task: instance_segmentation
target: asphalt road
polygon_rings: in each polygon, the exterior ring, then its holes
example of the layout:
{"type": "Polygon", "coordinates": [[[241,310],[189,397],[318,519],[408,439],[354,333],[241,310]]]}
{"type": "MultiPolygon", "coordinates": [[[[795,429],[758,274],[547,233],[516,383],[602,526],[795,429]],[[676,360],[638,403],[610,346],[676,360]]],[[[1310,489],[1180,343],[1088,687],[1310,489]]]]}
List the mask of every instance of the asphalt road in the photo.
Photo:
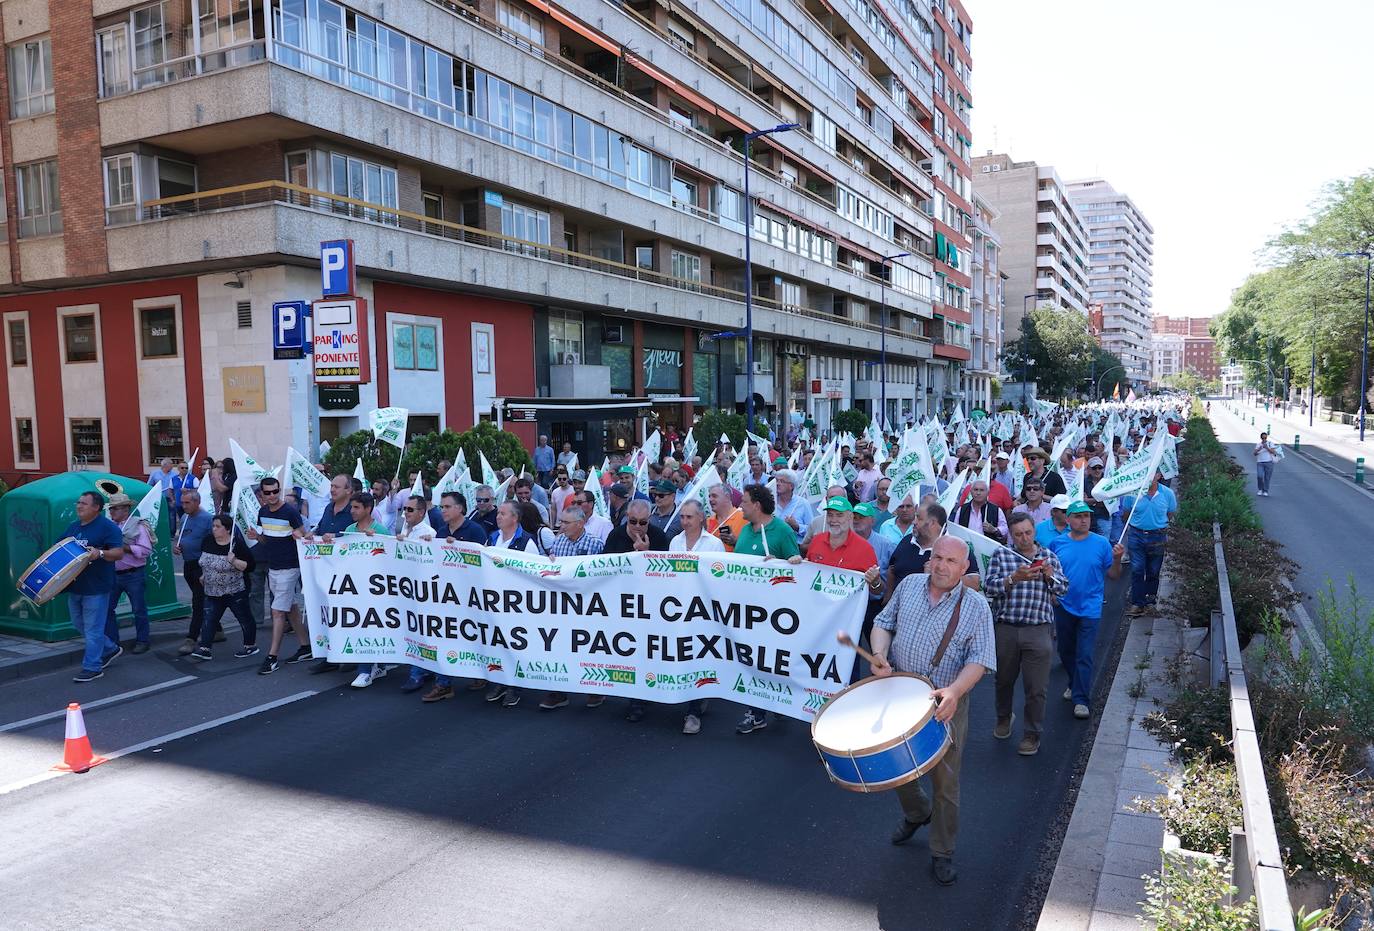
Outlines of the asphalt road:
{"type": "Polygon", "coordinates": [[[1316,619],[1318,594],[1326,591],[1329,583],[1334,584],[1338,597],[1347,595],[1347,580],[1352,577],[1363,584],[1366,597],[1374,593],[1374,578],[1370,574],[1369,528],[1374,525],[1374,497],[1356,487],[1346,476],[1353,473],[1353,454],[1311,448],[1313,444],[1304,443],[1304,452],[1317,458],[1321,466],[1289,450],[1284,460],[1275,465],[1269,497],[1256,497],[1254,450],[1262,425],[1253,426],[1243,421],[1219,400],[1213,400],[1210,416],[1218,438],[1247,473],[1247,487],[1268,535],[1283,545],[1286,554],[1301,566],[1294,585],[1305,597],[1306,610],[1316,619]]]}
{"type": "MultiPolygon", "coordinates": [[[[656,705],[639,725],[623,721],[623,702],[540,713],[531,695],[515,710],[485,704],[477,692],[429,707],[400,692],[396,671],[367,690],[352,690],[340,674],[308,675],[303,665],[259,678],[255,661],[230,659],[235,634],[209,665],[194,665],[167,646],[116,661],[103,680],[77,689],[66,670],[0,684],[0,878],[5,928],[354,928],[455,926],[470,929],[639,928],[685,926],[857,929],[1010,929],[1035,916],[1049,839],[1068,795],[1075,762],[1094,723],[1075,721],[1063,701],[1064,673],[1054,670],[1043,751],[1035,758],[1018,757],[1014,740],[994,741],[991,680],[974,690],[964,769],[957,886],[941,889],[930,876],[925,830],[900,849],[887,840],[900,811],[892,794],[858,796],[828,783],[802,721],[780,720],[749,736],[733,733],[741,708],[714,701],[698,736],[682,736],[680,710],[656,705]],[[23,722],[61,709],[75,696],[90,707],[85,719],[97,752],[133,749],[87,774],[39,780],[61,753],[63,718],[23,722]]],[[[1122,583],[1109,586],[1109,622],[1098,638],[1099,658],[1109,651],[1120,618],[1122,583]]]]}

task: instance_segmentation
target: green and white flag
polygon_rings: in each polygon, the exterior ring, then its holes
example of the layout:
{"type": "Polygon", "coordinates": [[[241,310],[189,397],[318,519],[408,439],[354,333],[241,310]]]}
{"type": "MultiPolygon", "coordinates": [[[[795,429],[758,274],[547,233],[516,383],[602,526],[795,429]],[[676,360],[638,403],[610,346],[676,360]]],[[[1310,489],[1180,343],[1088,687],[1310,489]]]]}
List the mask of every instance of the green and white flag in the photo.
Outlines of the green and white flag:
{"type": "Polygon", "coordinates": [[[493,489],[499,484],[496,472],[486,458],[484,452],[479,450],[479,457],[482,476],[481,483],[492,487],[493,489]]]}
{"type": "Polygon", "coordinates": [[[165,495],[160,484],[154,484],[150,490],[131,511],[130,516],[125,521],[121,528],[122,529],[137,521],[141,521],[146,523],[155,543],[165,495]]]}
{"type": "Polygon", "coordinates": [[[262,466],[241,447],[236,440],[230,438],[229,442],[231,455],[235,462],[237,478],[246,479],[252,484],[260,483],[265,477],[276,477],[277,469],[269,470],[262,466]]]}
{"type": "Polygon", "coordinates": [[[369,485],[363,466],[361,458],[356,459],[355,471],[352,476],[359,481],[363,485],[364,490],[368,489],[369,485]]]}
{"type": "MultiPolygon", "coordinates": [[[[636,495],[642,495],[648,498],[649,486],[649,474],[648,469],[649,461],[646,456],[640,463],[635,476],[635,491],[636,495]]],[[[744,461],[744,457],[739,457],[737,461],[744,461]]],[[[747,460],[745,463],[747,470],[747,460]]]]}
{"type": "Polygon", "coordinates": [[[1010,467],[1013,487],[1012,490],[1014,498],[1020,496],[1022,489],[1024,480],[1027,473],[1024,458],[1018,449],[1012,453],[1010,467]]]}
{"type": "Polygon", "coordinates": [[[948,515],[952,515],[968,482],[970,473],[966,470],[957,474],[947,485],[946,490],[938,495],[938,502],[948,515]]]}
{"type": "Polygon", "coordinates": [[[644,460],[651,463],[657,463],[660,457],[662,442],[662,438],[658,429],[655,429],[645,442],[641,451],[644,460]]]}
{"type": "Polygon", "coordinates": [[[595,514],[602,517],[609,518],[609,506],[601,482],[601,471],[594,467],[591,471],[585,484],[584,490],[590,491],[593,497],[595,514]]]}
{"type": "Polygon", "coordinates": [[[1093,496],[1100,501],[1142,493],[1148,489],[1159,467],[1171,438],[1165,429],[1150,445],[1124,464],[1109,478],[1105,478],[1094,487],[1093,496]]]}
{"type": "Polygon", "coordinates": [[[688,430],[683,448],[683,456],[684,464],[690,464],[691,460],[696,454],[698,446],[696,438],[693,430],[688,430]]]}
{"type": "Polygon", "coordinates": [[[257,496],[253,488],[253,483],[241,477],[236,482],[232,493],[231,518],[235,525],[245,537],[249,529],[256,529],[260,506],[257,496]]]}
{"type": "MultiPolygon", "coordinates": [[[[744,483],[750,472],[748,458],[742,454],[736,456],[727,473],[725,483],[735,490],[742,492],[744,488],[744,483]]],[[[647,487],[647,474],[646,476],[646,489],[647,487]]]]}
{"type": "Polygon", "coordinates": [[[923,426],[931,464],[937,473],[945,468],[945,464],[949,456],[949,451],[942,426],[937,418],[932,416],[923,426]]]}
{"type": "Polygon", "coordinates": [[[405,447],[405,435],[408,416],[408,409],[400,407],[389,407],[372,410],[369,415],[370,427],[375,439],[400,448],[405,447]]]}
{"type": "Polygon", "coordinates": [[[923,431],[911,430],[905,433],[902,447],[887,473],[892,482],[888,493],[892,502],[899,504],[910,495],[914,503],[919,504],[919,489],[922,484],[935,485],[935,472],[923,431]]]}
{"type": "Polygon", "coordinates": [[[991,558],[1001,549],[1002,545],[980,533],[971,530],[950,519],[945,526],[945,533],[963,541],[971,547],[980,575],[986,577],[991,558]]]}
{"type": "Polygon", "coordinates": [[[328,495],[330,480],[323,474],[306,458],[288,446],[286,461],[287,485],[302,488],[308,494],[318,496],[328,495]]]}
{"type": "MultiPolygon", "coordinates": [[[[457,490],[458,476],[458,468],[455,464],[446,472],[432,488],[431,501],[432,506],[438,506],[442,495],[447,492],[457,490]]],[[[471,499],[467,499],[469,511],[475,507],[474,503],[471,499]]]]}

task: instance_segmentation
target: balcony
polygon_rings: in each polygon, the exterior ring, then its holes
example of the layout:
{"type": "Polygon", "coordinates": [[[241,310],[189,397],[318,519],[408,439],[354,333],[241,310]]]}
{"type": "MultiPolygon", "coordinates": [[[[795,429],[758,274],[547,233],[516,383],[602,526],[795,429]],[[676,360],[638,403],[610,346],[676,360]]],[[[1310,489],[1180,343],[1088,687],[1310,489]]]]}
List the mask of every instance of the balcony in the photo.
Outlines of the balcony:
{"type": "MultiPolygon", "coordinates": [[[[269,262],[285,256],[317,262],[320,240],[354,238],[358,267],[492,293],[507,298],[547,302],[553,297],[590,306],[618,307],[650,317],[659,316],[725,328],[744,326],[743,292],[459,224],[280,181],[266,181],[148,201],[139,209],[138,222],[106,230],[111,272],[145,271],[155,255],[159,267],[232,267],[246,260],[269,262]]],[[[820,341],[858,350],[878,350],[880,326],[755,296],[755,330],[762,334],[820,341]]],[[[904,358],[930,358],[929,341],[888,328],[888,350],[904,358]]]]}

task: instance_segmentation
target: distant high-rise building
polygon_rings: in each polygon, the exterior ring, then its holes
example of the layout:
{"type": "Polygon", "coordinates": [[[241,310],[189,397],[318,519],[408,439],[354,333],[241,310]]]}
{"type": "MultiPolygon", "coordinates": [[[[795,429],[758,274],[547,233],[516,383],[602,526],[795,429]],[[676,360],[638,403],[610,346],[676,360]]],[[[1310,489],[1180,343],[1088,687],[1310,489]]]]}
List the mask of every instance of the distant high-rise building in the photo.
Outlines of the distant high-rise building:
{"type": "Polygon", "coordinates": [[[1005,301],[1005,273],[1001,271],[1000,255],[1001,243],[993,227],[997,212],[980,196],[974,194],[975,213],[972,234],[972,289],[969,294],[972,317],[971,358],[966,369],[966,392],[969,404],[986,407],[992,403],[991,382],[1000,372],[1000,357],[1002,342],[1002,320],[1005,301]]]}
{"type": "Polygon", "coordinates": [[[1073,309],[1086,317],[1089,298],[1086,232],[1075,208],[1068,199],[1066,187],[1052,166],[1042,166],[1033,161],[1014,162],[1007,154],[990,154],[973,159],[975,191],[998,213],[993,226],[1001,241],[1001,268],[1007,274],[1003,337],[1008,344],[1018,338],[1024,308],[1047,305],[1073,309]]]}
{"type": "Polygon", "coordinates": [[[1221,376],[1221,364],[1217,355],[1215,341],[1209,330],[1210,317],[1177,317],[1153,316],[1153,332],[1155,336],[1170,335],[1182,338],[1181,356],[1173,373],[1189,371],[1207,380],[1218,380],[1221,376]]]}
{"type": "Polygon", "coordinates": [[[1103,310],[1102,346],[1119,357],[1131,379],[1145,380],[1151,377],[1151,333],[1153,230],[1147,219],[1126,194],[1116,191],[1110,183],[1100,178],[1068,182],[1068,198],[1081,217],[1089,239],[1089,285],[1091,300],[1101,303],[1103,310]]]}

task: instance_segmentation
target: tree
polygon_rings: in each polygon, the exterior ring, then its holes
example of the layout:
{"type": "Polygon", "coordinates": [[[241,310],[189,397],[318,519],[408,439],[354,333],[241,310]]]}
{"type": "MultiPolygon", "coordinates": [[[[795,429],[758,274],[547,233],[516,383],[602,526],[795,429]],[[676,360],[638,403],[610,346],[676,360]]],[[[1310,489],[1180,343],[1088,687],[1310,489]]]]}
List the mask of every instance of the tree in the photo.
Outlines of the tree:
{"type": "MultiPolygon", "coordinates": [[[[719,410],[710,410],[703,414],[692,429],[702,456],[706,455],[706,451],[714,448],[723,433],[729,438],[732,447],[737,451],[745,448],[745,419],[743,415],[719,410]]],[[[769,428],[766,422],[756,416],[753,432],[758,436],[769,437],[769,428]]]]}
{"type": "MultiPolygon", "coordinates": [[[[434,484],[441,476],[438,466],[441,461],[455,462],[461,448],[476,480],[481,481],[479,453],[483,453],[494,469],[510,468],[516,471],[532,469],[532,458],[515,435],[498,430],[491,422],[484,421],[460,434],[449,430],[412,437],[405,448],[400,477],[404,480],[412,471],[420,471],[426,484],[434,484]]],[[[389,444],[375,441],[370,430],[361,430],[339,439],[332,445],[325,461],[331,472],[352,475],[358,458],[362,459],[365,473],[369,481],[390,481],[397,473],[397,460],[402,451],[389,444]]]]}
{"type": "Polygon", "coordinates": [[[869,427],[871,419],[866,413],[857,409],[849,409],[837,412],[832,421],[832,430],[836,435],[847,433],[858,436],[869,427]]]}
{"type": "Polygon", "coordinates": [[[1088,331],[1086,318],[1076,311],[1046,305],[1037,307],[1028,314],[1022,335],[1008,346],[1004,355],[1007,370],[1016,378],[1020,378],[1024,360],[1028,361],[1027,378],[1037,384],[1037,394],[1043,398],[1063,398],[1081,391],[1086,384],[1095,352],[1101,349],[1088,331]]]}

